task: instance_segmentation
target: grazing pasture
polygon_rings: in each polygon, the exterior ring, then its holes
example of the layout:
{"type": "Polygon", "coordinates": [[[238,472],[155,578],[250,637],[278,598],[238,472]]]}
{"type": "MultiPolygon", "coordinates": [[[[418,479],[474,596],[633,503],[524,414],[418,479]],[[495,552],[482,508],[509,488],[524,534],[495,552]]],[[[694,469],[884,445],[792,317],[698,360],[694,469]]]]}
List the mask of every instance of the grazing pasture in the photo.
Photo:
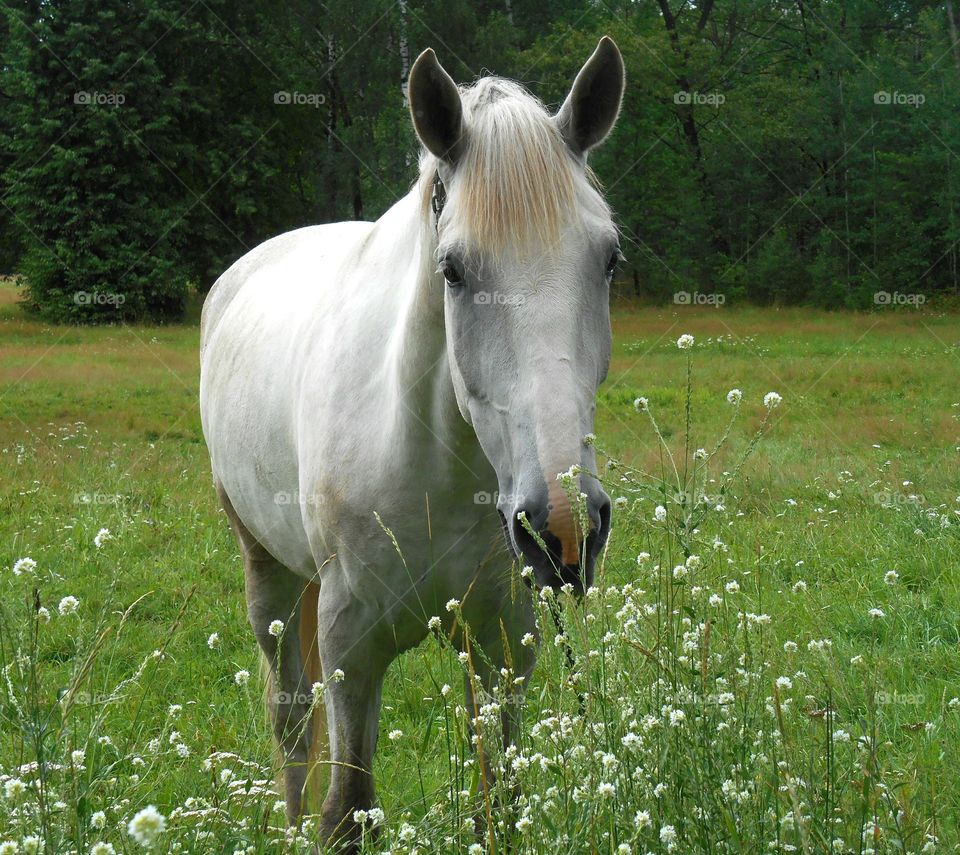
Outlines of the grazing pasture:
{"type": "MultiPolygon", "coordinates": [[[[521,738],[504,756],[493,744],[503,696],[468,712],[461,705],[464,664],[436,637],[400,659],[389,674],[376,764],[384,815],[358,816],[370,852],[838,852],[947,852],[960,845],[960,649],[959,320],[955,315],[892,309],[857,314],[791,309],[620,306],[614,312],[614,361],[598,402],[596,435],[607,490],[617,501],[612,536],[593,591],[582,604],[565,603],[563,636],[543,608],[543,655],[530,685],[521,738]],[[474,718],[486,761],[509,770],[490,791],[483,786],[467,725],[474,718]],[[681,528],[691,492],[709,497],[692,531],[681,528]],[[737,409],[726,400],[733,387],[744,395],[727,443],[707,459],[737,409]],[[766,417],[763,435],[741,470],[737,466],[766,417]],[[637,397],[645,397],[667,448],[662,443],[637,397]],[[772,390],[784,401],[768,411],[762,400],[772,390]],[[677,349],[681,333],[694,336],[692,348],[677,349]],[[724,471],[738,474],[721,495],[724,471]]],[[[262,710],[257,649],[246,622],[239,555],[213,491],[197,410],[199,326],[49,327],[22,316],[9,282],[0,293],[0,852],[67,851],[308,852],[311,827],[288,833],[272,780],[270,735],[262,710]]]]}

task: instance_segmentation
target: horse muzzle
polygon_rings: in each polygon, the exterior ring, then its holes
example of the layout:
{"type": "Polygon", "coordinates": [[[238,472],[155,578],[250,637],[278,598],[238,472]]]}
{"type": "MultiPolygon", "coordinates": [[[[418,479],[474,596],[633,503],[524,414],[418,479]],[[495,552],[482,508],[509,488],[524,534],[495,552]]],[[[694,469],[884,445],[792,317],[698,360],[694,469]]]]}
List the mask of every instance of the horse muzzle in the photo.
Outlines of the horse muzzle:
{"type": "Polygon", "coordinates": [[[558,484],[521,498],[510,506],[499,508],[509,543],[518,561],[533,568],[533,580],[538,588],[550,587],[556,590],[569,583],[578,596],[593,584],[595,562],[607,541],[611,520],[611,504],[608,496],[595,481],[587,488],[586,497],[573,506],[558,484]]]}

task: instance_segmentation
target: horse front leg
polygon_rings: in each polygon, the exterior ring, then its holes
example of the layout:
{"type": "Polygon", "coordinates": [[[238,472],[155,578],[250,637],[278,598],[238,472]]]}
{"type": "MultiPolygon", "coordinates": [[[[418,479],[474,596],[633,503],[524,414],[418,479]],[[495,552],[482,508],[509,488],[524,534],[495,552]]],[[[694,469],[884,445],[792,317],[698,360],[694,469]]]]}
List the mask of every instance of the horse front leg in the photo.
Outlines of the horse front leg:
{"type": "Polygon", "coordinates": [[[327,598],[325,585],[321,591],[319,614],[319,635],[322,666],[326,679],[324,693],[329,735],[330,766],[330,784],[321,810],[320,831],[322,840],[332,847],[354,848],[361,836],[362,828],[353,818],[357,810],[368,810],[377,804],[372,768],[377,741],[383,679],[390,660],[383,649],[381,634],[374,630],[379,618],[334,589],[327,598]]]}

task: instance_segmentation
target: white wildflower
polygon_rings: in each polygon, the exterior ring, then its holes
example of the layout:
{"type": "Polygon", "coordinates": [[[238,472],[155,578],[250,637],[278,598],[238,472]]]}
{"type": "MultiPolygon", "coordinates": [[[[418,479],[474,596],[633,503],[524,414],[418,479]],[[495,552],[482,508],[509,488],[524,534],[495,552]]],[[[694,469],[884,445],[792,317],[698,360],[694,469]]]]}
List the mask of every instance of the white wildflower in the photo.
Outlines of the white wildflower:
{"type": "Polygon", "coordinates": [[[61,616],[66,616],[75,613],[79,606],[79,600],[73,596],[67,596],[62,598],[58,606],[58,611],[61,616]]]}
{"type": "Polygon", "coordinates": [[[128,833],[140,844],[145,847],[151,846],[165,829],[166,825],[165,817],[153,805],[149,805],[137,813],[130,821],[128,825],[128,833]]]}
{"type": "Polygon", "coordinates": [[[19,576],[24,573],[33,574],[36,569],[37,565],[36,561],[29,557],[24,557],[19,559],[13,564],[12,571],[14,575],[19,576]]]}

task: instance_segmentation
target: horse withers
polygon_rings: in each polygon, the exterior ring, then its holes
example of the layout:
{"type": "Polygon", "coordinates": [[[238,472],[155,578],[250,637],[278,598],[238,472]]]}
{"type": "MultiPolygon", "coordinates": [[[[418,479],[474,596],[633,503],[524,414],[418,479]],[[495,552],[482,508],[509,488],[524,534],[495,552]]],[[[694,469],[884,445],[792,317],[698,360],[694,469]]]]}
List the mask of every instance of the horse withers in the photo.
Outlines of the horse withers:
{"type": "MultiPolygon", "coordinates": [[[[287,820],[294,825],[302,814],[311,763],[326,730],[329,784],[320,812],[320,832],[330,841],[356,835],[353,813],[376,804],[372,771],[384,675],[394,657],[425,639],[431,617],[439,614],[456,641],[482,648],[473,661],[488,691],[507,662],[517,677],[528,677],[536,654],[519,640],[536,627],[531,595],[513,584],[503,540],[539,586],[586,588],[610,529],[610,502],[595,477],[595,453],[585,438],[593,429],[596,393],[607,372],[611,349],[609,284],[619,256],[617,229],[586,164],[587,153],[604,140],[616,121],[624,86],[623,60],[613,41],[604,37],[577,76],[568,97],[554,116],[517,83],[489,76],[460,89],[427,49],[409,72],[409,100],[413,124],[424,149],[416,186],[374,223],[349,222],[304,228],[271,239],[237,261],[213,286],[202,311],[201,414],[217,492],[242,550],[249,620],[271,670],[270,712],[282,754],[287,820]],[[312,685],[324,676],[323,704],[312,704],[312,685]],[[312,720],[311,708],[319,706],[326,720],[312,720]],[[461,602],[453,614],[443,607],[452,598],[461,602]]],[[[467,709],[475,708],[469,679],[467,709]]]]}

